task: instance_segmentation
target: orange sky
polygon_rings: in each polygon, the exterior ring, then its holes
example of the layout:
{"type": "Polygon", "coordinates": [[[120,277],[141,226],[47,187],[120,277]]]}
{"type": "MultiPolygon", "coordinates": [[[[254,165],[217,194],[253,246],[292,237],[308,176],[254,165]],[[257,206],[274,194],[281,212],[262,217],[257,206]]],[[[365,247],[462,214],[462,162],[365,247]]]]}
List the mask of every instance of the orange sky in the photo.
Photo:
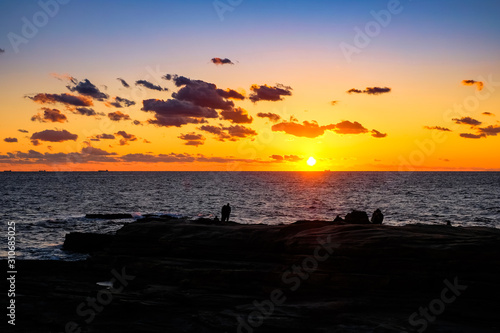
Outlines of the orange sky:
{"type": "Polygon", "coordinates": [[[448,8],[446,22],[437,14],[428,15],[432,3],[409,4],[401,2],[400,11],[394,10],[389,23],[382,26],[372,13],[390,13],[387,1],[361,2],[358,7],[322,2],[315,8],[290,7],[280,16],[277,4],[270,5],[267,12],[259,13],[257,4],[244,4],[222,15],[202,2],[193,8],[168,2],[151,4],[148,12],[175,11],[177,16],[166,23],[154,14],[147,20],[138,13],[147,9],[133,6],[115,11],[110,4],[108,22],[95,21],[98,16],[83,4],[67,4],[26,43],[13,45],[11,32],[22,35],[22,21],[17,17],[42,10],[36,6],[4,5],[0,19],[5,17],[0,43],[0,132],[0,169],[21,171],[40,170],[68,171],[117,170],[209,170],[230,171],[253,170],[402,170],[500,170],[500,156],[497,152],[500,138],[500,45],[497,34],[500,26],[494,15],[500,8],[494,4],[477,6],[472,15],[469,7],[448,8]],[[371,25],[380,28],[362,44],[357,33],[371,25]],[[306,162],[312,155],[318,162],[310,167],[306,162]],[[463,27],[465,16],[475,28],[463,27]],[[89,21],[99,22],[86,30],[89,21]],[[419,24],[424,17],[427,24],[423,27],[419,24]]]}

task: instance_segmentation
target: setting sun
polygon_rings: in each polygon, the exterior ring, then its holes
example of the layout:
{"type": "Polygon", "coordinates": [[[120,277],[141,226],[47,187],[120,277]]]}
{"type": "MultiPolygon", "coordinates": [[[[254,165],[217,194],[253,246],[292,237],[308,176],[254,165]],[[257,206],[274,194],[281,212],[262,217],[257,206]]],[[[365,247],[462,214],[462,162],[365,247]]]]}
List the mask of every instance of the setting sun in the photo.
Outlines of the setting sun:
{"type": "Polygon", "coordinates": [[[312,157],[311,157],[307,160],[307,164],[310,166],[314,166],[316,164],[316,160],[312,157]]]}

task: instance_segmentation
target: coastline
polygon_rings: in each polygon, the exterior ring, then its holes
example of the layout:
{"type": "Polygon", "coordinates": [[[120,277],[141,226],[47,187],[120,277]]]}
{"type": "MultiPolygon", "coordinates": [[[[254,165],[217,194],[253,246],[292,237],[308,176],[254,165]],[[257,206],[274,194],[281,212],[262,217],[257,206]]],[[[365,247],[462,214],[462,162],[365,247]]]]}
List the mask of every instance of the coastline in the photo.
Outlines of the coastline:
{"type": "MultiPolygon", "coordinates": [[[[500,270],[500,230],[491,228],[420,225],[395,226],[350,224],[337,225],[326,221],[301,221],[288,225],[271,226],[267,225],[213,224],[208,219],[196,222],[166,218],[146,218],[126,225],[95,249],[89,259],[81,262],[41,261],[18,261],[18,327],[27,332],[73,331],[92,332],[304,332],[340,331],[345,332],[417,332],[425,326],[428,332],[450,331],[457,332],[492,332],[499,329],[496,307],[500,292],[496,286],[500,270]],[[441,313],[428,312],[429,319],[418,310],[432,306],[441,313]],[[451,285],[456,287],[455,294],[442,291],[451,285]],[[96,283],[114,280],[112,287],[96,283]],[[87,304],[89,299],[94,299],[94,305],[87,304]],[[443,303],[444,309],[435,307],[443,303]]],[[[85,242],[92,245],[88,237],[85,242]]]]}

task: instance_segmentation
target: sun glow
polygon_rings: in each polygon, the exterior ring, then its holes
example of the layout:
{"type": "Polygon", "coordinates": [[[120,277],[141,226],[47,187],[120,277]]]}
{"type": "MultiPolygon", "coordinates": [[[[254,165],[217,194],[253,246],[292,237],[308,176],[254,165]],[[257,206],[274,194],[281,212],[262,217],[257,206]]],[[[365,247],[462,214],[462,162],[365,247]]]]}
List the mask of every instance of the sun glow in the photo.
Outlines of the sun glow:
{"type": "Polygon", "coordinates": [[[316,160],[312,157],[309,157],[308,161],[307,159],[307,164],[310,166],[314,166],[316,164],[316,160]]]}

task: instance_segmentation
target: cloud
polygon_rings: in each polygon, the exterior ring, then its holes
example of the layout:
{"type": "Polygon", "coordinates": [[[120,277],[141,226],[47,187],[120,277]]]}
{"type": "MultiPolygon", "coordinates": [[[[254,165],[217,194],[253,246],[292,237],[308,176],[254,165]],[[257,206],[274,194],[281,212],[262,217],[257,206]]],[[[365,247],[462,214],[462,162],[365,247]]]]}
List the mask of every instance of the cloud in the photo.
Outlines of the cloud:
{"type": "Polygon", "coordinates": [[[236,141],[242,138],[251,137],[257,135],[256,131],[250,128],[239,125],[232,126],[226,127],[221,126],[203,125],[199,129],[206,132],[216,135],[217,139],[223,142],[227,140],[232,141],[236,141]]]}
{"type": "MultiPolygon", "coordinates": [[[[325,129],[332,130],[336,133],[339,134],[359,134],[366,133],[369,131],[365,128],[359,123],[357,122],[343,121],[336,124],[328,125],[329,126],[324,126],[325,129]]],[[[380,133],[380,132],[373,130],[376,132],[380,133]]]]}
{"type": "Polygon", "coordinates": [[[67,119],[66,115],[62,114],[60,110],[47,108],[43,108],[44,112],[43,114],[38,113],[31,118],[31,121],[48,122],[58,122],[63,123],[67,121],[67,119]]]}
{"type": "Polygon", "coordinates": [[[479,128],[479,133],[480,131],[481,135],[492,136],[498,136],[496,135],[500,133],[500,126],[494,126],[490,125],[490,126],[483,128],[479,128]]]}
{"type": "Polygon", "coordinates": [[[117,96],[113,98],[113,101],[110,101],[106,102],[106,105],[109,106],[113,106],[117,108],[129,107],[134,105],[137,104],[133,101],[123,98],[117,96]]]}
{"type": "Polygon", "coordinates": [[[228,120],[233,123],[252,123],[253,119],[252,117],[248,115],[247,111],[241,108],[238,107],[230,110],[223,110],[220,114],[223,120],[228,120]]]}
{"type": "Polygon", "coordinates": [[[135,82],[135,85],[139,85],[152,90],[163,91],[168,91],[168,89],[166,88],[162,88],[162,87],[158,85],[154,85],[154,84],[148,81],[144,80],[139,80],[135,82]]]}
{"type": "Polygon", "coordinates": [[[144,125],[140,122],[142,121],[137,120],[135,120],[131,123],[137,126],[141,126],[144,125]]]}
{"type": "Polygon", "coordinates": [[[462,83],[463,85],[468,86],[472,86],[476,85],[477,90],[480,91],[483,89],[484,85],[484,83],[480,81],[470,80],[463,80],[462,83]]]}
{"type": "Polygon", "coordinates": [[[334,106],[338,104],[340,102],[337,100],[333,100],[335,101],[331,101],[331,105],[334,106]]]}
{"type": "Polygon", "coordinates": [[[52,142],[62,142],[71,140],[75,142],[78,137],[78,135],[74,134],[71,133],[66,130],[45,130],[43,131],[34,133],[31,137],[31,140],[36,140],[52,142]]]}
{"type": "Polygon", "coordinates": [[[277,84],[276,86],[272,87],[265,85],[257,85],[255,84],[251,86],[252,93],[249,98],[252,102],[263,101],[278,101],[283,100],[283,96],[291,96],[292,88],[281,84],[277,84]]]}
{"type": "Polygon", "coordinates": [[[38,146],[42,144],[40,141],[41,140],[36,139],[32,139],[31,142],[34,146],[38,146]]]}
{"type": "MultiPolygon", "coordinates": [[[[299,137],[315,138],[324,134],[325,130],[331,130],[338,134],[359,134],[368,133],[369,131],[358,122],[343,121],[336,124],[332,124],[320,127],[316,121],[305,121],[300,125],[295,118],[291,118],[291,120],[279,123],[272,126],[272,131],[279,131],[299,137]]],[[[372,136],[379,138],[388,136],[375,130],[372,131],[372,136]]]]}
{"type": "Polygon", "coordinates": [[[126,88],[130,88],[130,86],[125,80],[121,78],[117,78],[118,82],[119,80],[121,84],[126,88]]]}
{"type": "Polygon", "coordinates": [[[223,98],[225,96],[238,96],[230,90],[226,91],[217,88],[215,84],[206,82],[201,80],[194,80],[181,76],[174,76],[173,79],[177,87],[183,87],[177,92],[172,94],[172,97],[177,100],[186,101],[190,102],[198,106],[211,108],[214,109],[228,110],[234,108],[234,103],[223,98]]]}
{"type": "Polygon", "coordinates": [[[108,152],[104,150],[90,146],[86,147],[84,147],[81,152],[84,154],[91,155],[104,156],[117,155],[117,153],[114,153],[108,152]]]}
{"type": "Polygon", "coordinates": [[[220,65],[229,64],[234,65],[234,64],[230,59],[226,58],[223,59],[219,58],[212,58],[211,60],[213,64],[220,65]]]}
{"type": "Polygon", "coordinates": [[[61,103],[66,105],[86,107],[84,106],[92,106],[93,104],[92,99],[84,96],[77,96],[65,93],[59,94],[54,94],[40,93],[34,96],[25,96],[28,98],[38,103],[43,104],[48,104],[61,103]]]}
{"type": "Polygon", "coordinates": [[[477,126],[482,124],[483,123],[479,121],[470,117],[464,117],[460,118],[454,118],[451,120],[455,121],[456,124],[465,124],[473,126],[477,126]]]}
{"type": "Polygon", "coordinates": [[[22,129],[18,129],[19,132],[24,133],[29,133],[29,131],[22,129]]]}
{"type": "Polygon", "coordinates": [[[8,137],[4,139],[4,142],[10,143],[14,143],[18,142],[18,139],[16,138],[8,137]]]}
{"type": "Polygon", "coordinates": [[[131,141],[136,141],[138,140],[136,136],[132,134],[130,134],[124,131],[118,131],[118,132],[114,134],[122,137],[122,139],[120,141],[120,145],[128,145],[128,142],[131,141]]]}
{"type": "Polygon", "coordinates": [[[354,93],[359,94],[363,93],[366,94],[373,95],[377,95],[391,92],[391,88],[385,87],[368,87],[364,90],[361,90],[353,88],[347,91],[347,93],[352,94],[354,93]]]}
{"type": "Polygon", "coordinates": [[[102,101],[106,100],[109,96],[106,94],[102,92],[93,84],[87,79],[84,80],[79,82],[74,86],[67,86],[68,89],[73,92],[77,92],[82,95],[88,96],[100,101],[102,101]]]}
{"type": "Polygon", "coordinates": [[[182,140],[187,141],[183,144],[199,147],[197,146],[203,145],[206,139],[203,135],[192,132],[192,133],[185,134],[181,134],[178,138],[180,138],[182,140]]]}
{"type": "Polygon", "coordinates": [[[96,134],[95,138],[100,139],[115,139],[115,136],[112,134],[103,134],[105,133],[97,135],[96,134]]]}
{"type": "Polygon", "coordinates": [[[214,109],[206,107],[199,106],[187,101],[182,101],[174,99],[170,99],[166,101],[154,99],[143,100],[143,107],[141,110],[154,113],[155,119],[147,121],[158,126],[166,126],[164,127],[174,126],[179,127],[188,123],[198,124],[206,122],[205,118],[217,118],[218,114],[214,109]]]}
{"type": "Polygon", "coordinates": [[[452,131],[448,128],[437,126],[424,126],[425,129],[433,130],[444,131],[450,131],[450,132],[452,131]]]}
{"type": "Polygon", "coordinates": [[[286,161],[293,162],[298,162],[305,159],[296,155],[283,155],[285,156],[279,155],[271,155],[270,158],[275,161],[278,162],[282,162],[286,161]]]}
{"type": "Polygon", "coordinates": [[[264,118],[268,118],[271,122],[275,123],[281,120],[281,116],[277,114],[273,113],[262,113],[262,112],[257,114],[257,117],[264,118]]]}
{"type": "Polygon", "coordinates": [[[245,98],[246,97],[242,94],[234,90],[230,89],[222,90],[224,89],[216,89],[217,94],[224,98],[229,99],[244,100],[245,98]]]}
{"type": "Polygon", "coordinates": [[[374,129],[371,132],[372,137],[379,138],[383,138],[387,137],[387,133],[382,133],[374,129]]]}
{"type": "Polygon", "coordinates": [[[490,112],[484,112],[481,114],[489,116],[494,116],[494,114],[490,112]]]}
{"type": "Polygon", "coordinates": [[[272,131],[278,132],[282,132],[299,137],[315,138],[324,134],[325,128],[319,126],[316,121],[309,122],[305,120],[302,124],[291,121],[291,122],[284,121],[278,124],[272,125],[272,131]]]}
{"type": "Polygon", "coordinates": [[[464,133],[460,133],[460,137],[472,139],[478,139],[484,137],[486,136],[483,134],[478,134],[464,133]]]}
{"type": "Polygon", "coordinates": [[[61,81],[68,81],[74,84],[75,84],[79,81],[77,79],[68,74],[62,74],[54,73],[50,73],[51,76],[61,81]]]}
{"type": "Polygon", "coordinates": [[[136,162],[159,163],[172,163],[179,162],[183,163],[188,162],[195,162],[196,158],[191,155],[187,154],[176,154],[172,153],[168,154],[163,154],[155,155],[138,153],[136,154],[128,154],[121,157],[122,160],[126,162],[136,162]]]}
{"type": "Polygon", "coordinates": [[[78,114],[86,116],[95,116],[96,114],[95,110],[91,108],[87,108],[81,107],[80,108],[76,108],[75,113],[78,114]]]}
{"type": "Polygon", "coordinates": [[[125,120],[129,120],[131,119],[129,115],[127,114],[125,114],[119,111],[115,111],[115,112],[108,113],[108,116],[111,121],[118,121],[125,120]]]}
{"type": "Polygon", "coordinates": [[[0,54],[4,53],[5,51],[5,50],[0,48],[0,54]]]}

